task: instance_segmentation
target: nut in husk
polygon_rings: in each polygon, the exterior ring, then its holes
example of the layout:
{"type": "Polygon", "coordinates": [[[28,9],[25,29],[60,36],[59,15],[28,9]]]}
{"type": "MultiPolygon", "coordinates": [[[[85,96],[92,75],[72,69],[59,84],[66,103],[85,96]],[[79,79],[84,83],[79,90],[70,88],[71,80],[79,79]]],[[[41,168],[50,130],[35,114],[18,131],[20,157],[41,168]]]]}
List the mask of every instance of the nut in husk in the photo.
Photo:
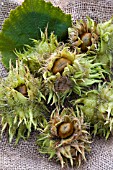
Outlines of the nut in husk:
{"type": "Polygon", "coordinates": [[[80,98],[74,102],[76,107],[76,105],[78,105],[80,109],[81,109],[85,116],[85,121],[91,124],[93,130],[93,134],[95,135],[97,134],[101,136],[104,136],[107,140],[109,136],[113,131],[113,82],[109,82],[111,83],[103,83],[102,85],[100,84],[98,85],[98,89],[93,90],[89,91],[80,98]]]}
{"type": "Polygon", "coordinates": [[[16,65],[15,69],[10,62],[10,69],[7,77],[3,79],[2,80],[0,86],[0,104],[1,124],[2,128],[1,132],[1,136],[7,127],[8,131],[9,139],[9,142],[11,142],[15,136],[16,138],[16,142],[17,144],[20,139],[21,138],[25,139],[30,136],[31,130],[32,128],[37,129],[40,119],[41,121],[44,117],[42,113],[47,111],[46,107],[44,103],[44,97],[41,91],[41,80],[33,77],[33,75],[31,75],[29,70],[27,66],[21,61],[16,61],[16,65]]]}
{"type": "Polygon", "coordinates": [[[77,118],[76,113],[72,108],[64,108],[60,113],[56,108],[51,114],[50,122],[48,124],[48,121],[43,129],[40,129],[40,133],[41,132],[38,137],[37,143],[40,147],[40,152],[49,154],[50,156],[50,158],[55,157],[57,157],[61,164],[62,168],[63,168],[65,164],[67,165],[69,159],[71,166],[73,166],[75,162],[78,167],[80,165],[82,160],[86,160],[85,156],[85,152],[89,151],[90,149],[90,145],[91,141],[90,140],[90,136],[87,130],[87,126],[84,122],[83,117],[83,115],[80,115],[79,111],[77,110],[79,116],[77,118]]]}

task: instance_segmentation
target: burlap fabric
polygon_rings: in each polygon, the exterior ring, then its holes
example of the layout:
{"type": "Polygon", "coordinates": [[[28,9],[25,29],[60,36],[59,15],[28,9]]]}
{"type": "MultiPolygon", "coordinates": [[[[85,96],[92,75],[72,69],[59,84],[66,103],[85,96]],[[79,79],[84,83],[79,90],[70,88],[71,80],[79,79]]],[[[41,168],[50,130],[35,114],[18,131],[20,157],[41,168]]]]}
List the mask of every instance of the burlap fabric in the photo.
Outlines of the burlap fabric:
{"type": "MultiPolygon", "coordinates": [[[[5,135],[0,143],[0,170],[54,170],[60,170],[60,164],[56,163],[56,160],[48,161],[48,156],[44,156],[38,153],[36,144],[35,144],[37,132],[33,132],[31,135],[30,139],[27,141],[23,141],[21,140],[17,146],[14,146],[14,143],[10,144],[9,144],[7,140],[7,136],[5,135]]],[[[68,1],[62,0],[52,0],[52,1],[54,5],[58,5],[67,13],[71,13],[72,15],[73,21],[80,18],[85,18],[85,16],[89,16],[97,21],[104,21],[108,19],[112,16],[113,12],[113,1],[107,0],[66,0],[68,1]]],[[[113,137],[111,136],[108,141],[104,139],[97,137],[94,140],[91,153],[87,155],[87,162],[82,164],[82,166],[77,170],[113,170],[113,137]]],[[[9,11],[17,6],[16,0],[8,1],[10,0],[0,0],[0,29],[5,18],[8,17],[9,11]]],[[[1,63],[0,64],[0,77],[3,77],[7,75],[7,73],[5,69],[1,63]]],[[[72,170],[72,168],[63,168],[66,170],[72,170]]],[[[17,0],[19,4],[22,0],[17,0]]]]}

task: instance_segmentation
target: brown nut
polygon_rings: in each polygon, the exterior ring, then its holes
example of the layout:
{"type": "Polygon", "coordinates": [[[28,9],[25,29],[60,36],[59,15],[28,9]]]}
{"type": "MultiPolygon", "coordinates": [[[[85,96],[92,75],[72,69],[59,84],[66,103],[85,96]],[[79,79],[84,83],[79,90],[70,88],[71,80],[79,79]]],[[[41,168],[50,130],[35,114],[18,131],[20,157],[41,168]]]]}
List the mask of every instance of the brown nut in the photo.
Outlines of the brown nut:
{"type": "Polygon", "coordinates": [[[74,128],[73,123],[62,123],[58,128],[58,136],[61,138],[66,138],[72,135],[72,134],[74,130],[74,128]]]}
{"type": "Polygon", "coordinates": [[[25,97],[27,94],[27,89],[26,85],[21,85],[17,87],[17,91],[24,95],[25,97]]]}
{"type": "Polygon", "coordinates": [[[81,47],[82,51],[86,52],[87,51],[87,47],[90,46],[91,46],[92,42],[91,41],[91,33],[86,33],[82,35],[81,38],[81,39],[83,42],[81,45],[81,47]]]}
{"type": "Polygon", "coordinates": [[[67,64],[71,64],[72,62],[69,60],[65,58],[60,58],[56,60],[52,69],[54,75],[55,74],[58,72],[62,73],[64,69],[67,65],[67,64]]]}

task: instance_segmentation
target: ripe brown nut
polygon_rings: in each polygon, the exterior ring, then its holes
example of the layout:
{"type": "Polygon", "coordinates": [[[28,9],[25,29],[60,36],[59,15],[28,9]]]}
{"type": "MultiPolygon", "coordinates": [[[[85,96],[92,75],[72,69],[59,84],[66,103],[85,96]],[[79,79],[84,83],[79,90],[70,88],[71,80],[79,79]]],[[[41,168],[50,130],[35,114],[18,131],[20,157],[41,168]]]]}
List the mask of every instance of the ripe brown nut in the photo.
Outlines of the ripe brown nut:
{"type": "Polygon", "coordinates": [[[86,33],[82,35],[81,38],[81,39],[83,42],[81,45],[82,52],[83,51],[87,51],[87,47],[90,46],[91,46],[92,42],[91,41],[91,33],[86,33]]]}
{"type": "Polygon", "coordinates": [[[27,89],[26,85],[21,85],[17,87],[17,91],[24,95],[25,97],[27,94],[27,89]]]}
{"type": "Polygon", "coordinates": [[[74,130],[74,128],[73,123],[62,123],[58,128],[58,136],[61,138],[66,138],[72,135],[74,130]]]}
{"type": "Polygon", "coordinates": [[[64,69],[67,65],[67,64],[71,64],[72,62],[69,60],[65,58],[60,58],[56,60],[54,64],[52,70],[54,75],[55,74],[58,72],[62,73],[64,69]]]}

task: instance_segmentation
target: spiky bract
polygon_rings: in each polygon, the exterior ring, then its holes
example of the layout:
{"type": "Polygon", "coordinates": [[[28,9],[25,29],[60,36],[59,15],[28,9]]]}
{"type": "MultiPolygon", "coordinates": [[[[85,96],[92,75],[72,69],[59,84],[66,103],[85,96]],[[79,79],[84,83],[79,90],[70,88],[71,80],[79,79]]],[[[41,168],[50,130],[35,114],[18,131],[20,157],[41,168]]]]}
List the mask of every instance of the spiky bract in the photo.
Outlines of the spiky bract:
{"type": "Polygon", "coordinates": [[[47,111],[45,106],[44,103],[44,99],[45,99],[41,91],[41,80],[37,78],[35,78],[31,75],[27,66],[26,66],[21,62],[17,61],[16,64],[16,68],[13,68],[12,64],[11,66],[10,64],[10,70],[8,76],[1,81],[0,88],[0,109],[1,123],[2,127],[1,134],[3,133],[6,128],[8,128],[9,139],[10,143],[15,135],[16,137],[16,143],[18,143],[18,142],[21,137],[25,139],[27,137],[29,137],[32,128],[37,129],[38,124],[41,118],[42,120],[43,118],[43,114],[47,111]]]}
{"type": "Polygon", "coordinates": [[[91,124],[92,129],[93,127],[93,132],[95,135],[98,134],[106,137],[106,140],[109,136],[111,132],[112,134],[113,128],[113,82],[109,83],[105,83],[102,85],[99,84],[97,89],[90,91],[89,91],[79,99],[73,103],[78,104],[80,108],[81,108],[83,112],[85,117],[85,121],[91,124]]]}
{"type": "Polygon", "coordinates": [[[63,105],[63,103],[66,97],[67,97],[73,92],[79,95],[85,90],[92,85],[96,83],[101,82],[103,78],[104,80],[104,75],[105,71],[102,68],[102,64],[100,63],[94,63],[95,57],[96,56],[89,56],[86,54],[80,54],[76,55],[75,53],[70,52],[69,48],[67,47],[62,47],[64,46],[61,47],[56,49],[54,53],[53,52],[51,56],[49,56],[47,60],[44,68],[42,69],[44,81],[45,91],[45,96],[49,95],[48,99],[48,103],[52,101],[52,104],[55,103],[63,105]]]}
{"type": "Polygon", "coordinates": [[[94,54],[96,55],[96,59],[95,62],[99,62],[102,63],[105,70],[111,71],[112,65],[112,61],[113,45],[112,47],[113,41],[113,17],[109,20],[105,22],[96,24],[91,18],[87,17],[87,21],[85,21],[81,20],[76,22],[77,23],[72,26],[74,27],[69,28],[68,31],[69,37],[69,41],[68,46],[70,46],[71,50],[74,51],[76,52],[74,53],[83,53],[94,54]]]}
{"type": "Polygon", "coordinates": [[[49,154],[50,156],[50,158],[55,157],[57,156],[58,160],[59,160],[63,168],[64,166],[64,164],[68,164],[68,160],[69,160],[72,167],[74,163],[75,164],[78,166],[80,165],[82,160],[86,160],[85,153],[85,152],[90,150],[90,145],[91,141],[90,140],[90,136],[88,132],[87,131],[87,126],[84,122],[82,114],[79,112],[77,112],[78,116],[76,116],[76,114],[73,110],[72,108],[64,108],[59,114],[59,111],[57,109],[53,111],[50,118],[50,122],[44,122],[44,125],[42,129],[40,129],[40,133],[38,137],[37,143],[40,147],[40,152],[42,153],[49,154]]]}
{"type": "Polygon", "coordinates": [[[71,48],[71,49],[77,53],[85,53],[83,52],[93,53],[97,50],[98,36],[97,25],[91,18],[87,17],[87,21],[79,20],[81,21],[76,21],[76,23],[72,25],[74,26],[69,28],[68,27],[69,40],[69,44],[68,44],[71,48]]]}
{"type": "Polygon", "coordinates": [[[105,70],[111,71],[113,60],[112,61],[113,48],[113,44],[112,46],[113,42],[113,16],[111,19],[105,22],[101,23],[98,24],[99,39],[98,46],[98,50],[96,60],[96,62],[100,62],[105,65],[103,65],[103,66],[105,70]]]}
{"type": "Polygon", "coordinates": [[[57,47],[58,46],[58,42],[56,37],[52,32],[49,38],[48,39],[47,31],[47,27],[44,34],[41,30],[41,40],[37,40],[33,39],[32,40],[34,44],[34,47],[28,46],[30,45],[26,45],[24,46],[28,49],[26,51],[25,48],[23,53],[21,52],[16,51],[15,53],[18,57],[18,59],[23,61],[23,63],[25,63],[29,68],[32,74],[34,74],[34,76],[39,76],[39,70],[42,66],[44,62],[48,55],[51,55],[52,51],[53,53],[54,51],[57,47]]]}

